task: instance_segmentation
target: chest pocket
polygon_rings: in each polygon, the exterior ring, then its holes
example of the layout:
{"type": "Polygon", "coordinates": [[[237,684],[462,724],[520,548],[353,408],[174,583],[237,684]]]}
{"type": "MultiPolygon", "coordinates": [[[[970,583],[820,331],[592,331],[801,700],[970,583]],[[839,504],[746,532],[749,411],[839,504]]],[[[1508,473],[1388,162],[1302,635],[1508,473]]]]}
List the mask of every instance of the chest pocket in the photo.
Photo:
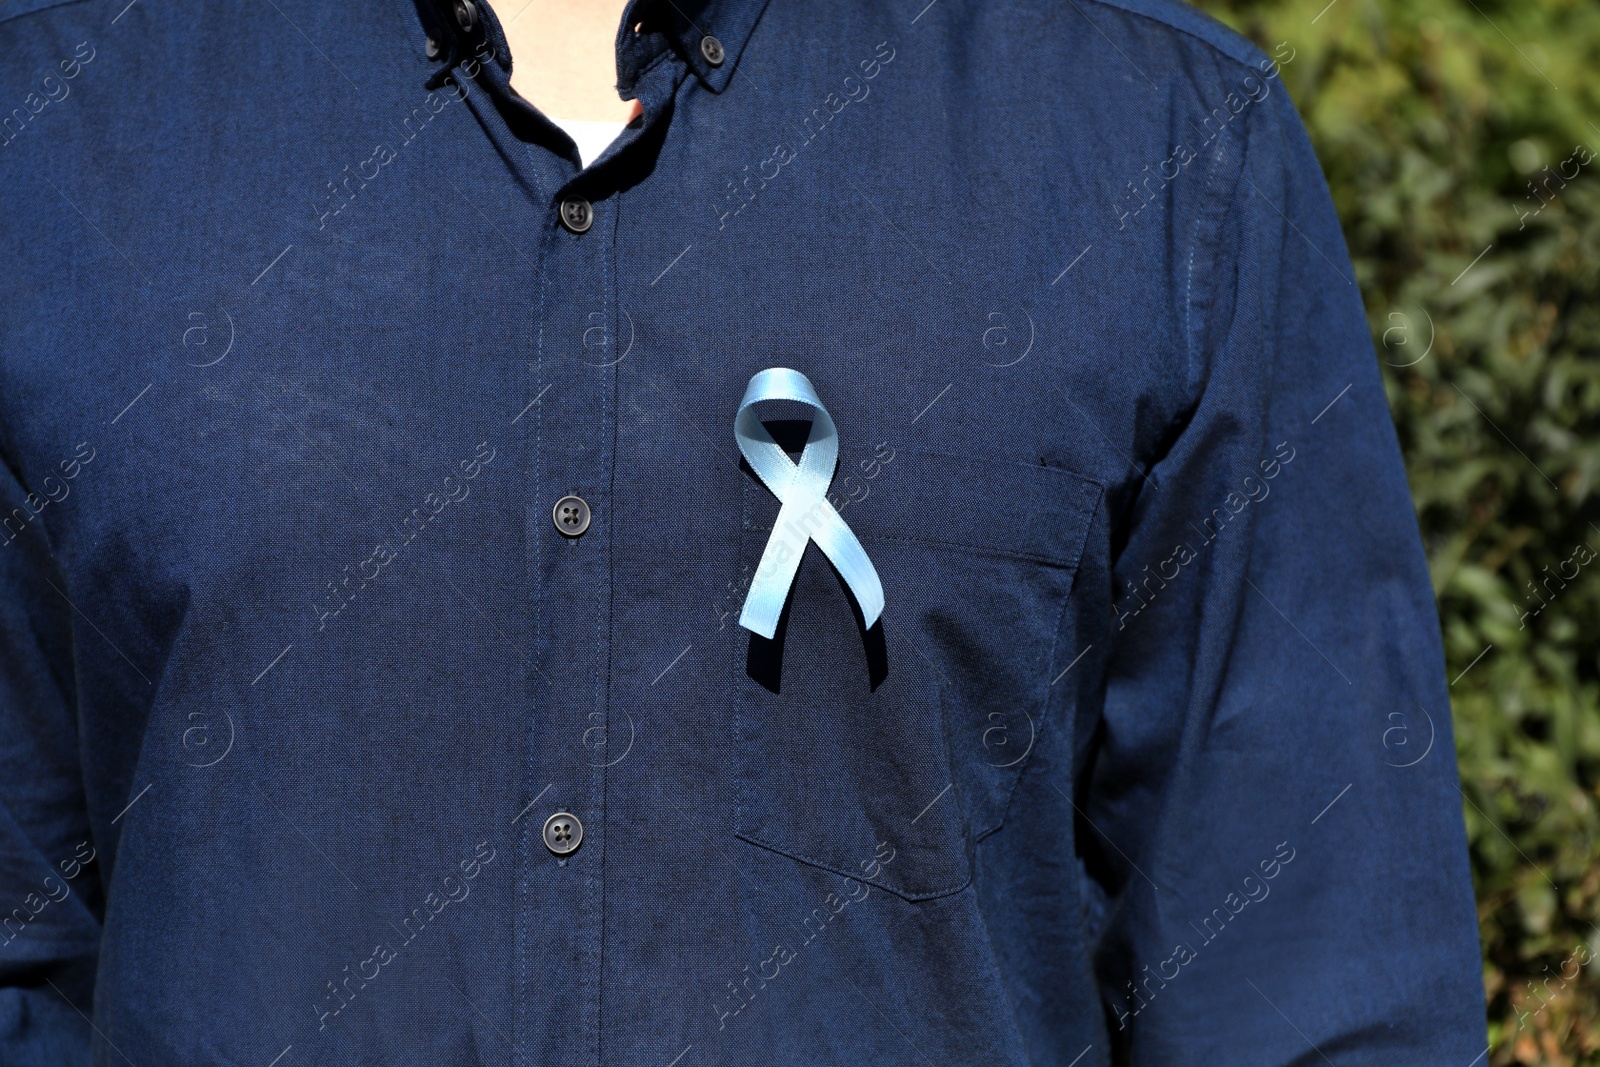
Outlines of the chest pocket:
{"type": "MultiPolygon", "coordinates": [[[[742,631],[734,671],[738,748],[735,833],[747,842],[919,901],[957,891],[970,881],[972,845],[1000,827],[1011,792],[1038,739],[1051,681],[1076,651],[1055,644],[1083,546],[1103,493],[1101,485],[1058,468],[902,450],[889,461],[843,455],[831,499],[865,546],[885,588],[886,606],[880,625],[864,632],[852,597],[819,549],[809,545],[773,641],[742,631]]],[[[752,475],[746,487],[742,560],[754,571],[779,504],[752,475]]]]}

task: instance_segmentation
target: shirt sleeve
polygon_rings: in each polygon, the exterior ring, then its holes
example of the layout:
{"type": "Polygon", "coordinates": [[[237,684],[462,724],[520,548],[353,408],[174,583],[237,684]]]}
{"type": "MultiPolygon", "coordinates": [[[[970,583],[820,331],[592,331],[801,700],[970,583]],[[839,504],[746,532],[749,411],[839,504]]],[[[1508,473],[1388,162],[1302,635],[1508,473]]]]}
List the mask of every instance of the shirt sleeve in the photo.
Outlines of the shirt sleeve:
{"type": "Polygon", "coordinates": [[[70,614],[65,589],[53,563],[45,523],[49,507],[62,506],[25,490],[12,470],[0,464],[0,1062],[10,1067],[63,1067],[90,1063],[91,1001],[100,935],[98,870],[87,817],[74,714],[70,614]]]}
{"type": "Polygon", "coordinates": [[[1320,169],[1287,93],[1279,85],[1201,154],[1213,165],[1191,176],[1215,198],[1190,253],[1187,368],[1193,404],[1147,472],[1114,546],[1114,594],[1101,731],[1081,787],[1080,849],[1102,897],[1094,961],[1113,1041],[1131,1065],[1469,1064],[1486,1046],[1477,934],[1437,614],[1406,479],[1355,277],[1320,169]]]}

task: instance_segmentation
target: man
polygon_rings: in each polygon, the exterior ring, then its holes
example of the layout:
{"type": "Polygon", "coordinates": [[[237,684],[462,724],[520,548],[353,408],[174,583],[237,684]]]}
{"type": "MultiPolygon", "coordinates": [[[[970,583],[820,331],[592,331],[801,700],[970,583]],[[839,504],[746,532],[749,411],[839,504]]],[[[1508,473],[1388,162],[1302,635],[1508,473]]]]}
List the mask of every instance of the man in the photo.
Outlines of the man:
{"type": "Polygon", "coordinates": [[[1297,42],[1265,52],[1167,0],[876,5],[707,0],[527,11],[470,0],[196,5],[10,0],[0,11],[4,119],[0,371],[0,802],[0,1061],[8,1065],[949,1064],[1470,1064],[1484,1049],[1476,939],[1434,605],[1354,278],[1318,168],[1279,77],[1297,42]],[[556,121],[624,124],[577,143],[556,121]],[[614,69],[595,69],[592,40],[601,17],[614,69]]]}

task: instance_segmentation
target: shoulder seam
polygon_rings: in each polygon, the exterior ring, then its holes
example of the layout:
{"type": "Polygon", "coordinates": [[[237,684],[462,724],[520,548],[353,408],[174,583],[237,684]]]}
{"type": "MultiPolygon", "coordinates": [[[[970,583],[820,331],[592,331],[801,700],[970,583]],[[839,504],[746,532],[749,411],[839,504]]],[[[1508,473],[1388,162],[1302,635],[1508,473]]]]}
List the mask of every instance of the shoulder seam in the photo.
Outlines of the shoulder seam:
{"type": "MultiPolygon", "coordinates": [[[[1205,354],[1199,351],[1198,338],[1203,331],[1195,326],[1196,305],[1194,289],[1195,275],[1195,258],[1203,243],[1212,245],[1231,212],[1238,181],[1248,164],[1248,137],[1245,137],[1233,178],[1225,195],[1218,187],[1219,170],[1224,157],[1220,152],[1213,157],[1202,185],[1203,204],[1190,233],[1185,286],[1183,315],[1187,362],[1188,386],[1192,391],[1205,376],[1205,354]],[[1207,231],[1202,239],[1202,227],[1207,231]]],[[[1220,283],[1214,262],[1202,282],[1204,287],[1202,323],[1209,321],[1220,283]]]]}
{"type": "MultiPolygon", "coordinates": [[[[1266,53],[1258,46],[1240,35],[1239,42],[1244,47],[1237,49],[1238,54],[1223,43],[1213,40],[1178,22],[1155,13],[1137,8],[1122,0],[1086,0],[1084,1],[1138,17],[1189,37],[1204,45],[1211,51],[1247,69],[1252,68],[1252,60],[1257,57],[1266,58],[1266,53]]],[[[1188,8],[1198,19],[1208,19],[1207,15],[1195,8],[1188,8]]],[[[1231,33],[1237,32],[1221,27],[1231,33]]]]}
{"type": "Polygon", "coordinates": [[[0,24],[6,23],[32,15],[42,14],[66,6],[87,2],[87,0],[47,0],[32,7],[13,7],[9,10],[0,6],[0,24]]]}
{"type": "MultiPolygon", "coordinates": [[[[1272,118],[1254,114],[1261,108],[1255,108],[1246,118],[1240,137],[1239,156],[1225,190],[1217,185],[1218,174],[1213,170],[1207,174],[1206,192],[1213,194],[1212,204],[1215,208],[1211,218],[1197,220],[1190,247],[1191,257],[1202,246],[1201,230],[1202,221],[1208,223],[1204,243],[1215,249],[1218,237],[1240,206],[1242,181],[1248,181],[1255,186],[1249,172],[1258,164],[1259,154],[1254,150],[1262,123],[1271,122],[1272,118]]],[[[1201,313],[1202,330],[1214,320],[1219,298],[1225,291],[1222,282],[1224,272],[1217,270],[1214,257],[1204,283],[1206,291],[1201,313]]],[[[1194,315],[1193,284],[1193,263],[1191,259],[1190,287],[1185,296],[1185,317],[1189,319],[1194,315]]],[[[1206,361],[1202,376],[1209,372],[1209,361],[1204,353],[1191,353],[1206,361]]],[[[1196,334],[1190,334],[1189,340],[1192,345],[1196,334]]],[[[1237,285],[1233,291],[1237,297],[1237,285]]]]}

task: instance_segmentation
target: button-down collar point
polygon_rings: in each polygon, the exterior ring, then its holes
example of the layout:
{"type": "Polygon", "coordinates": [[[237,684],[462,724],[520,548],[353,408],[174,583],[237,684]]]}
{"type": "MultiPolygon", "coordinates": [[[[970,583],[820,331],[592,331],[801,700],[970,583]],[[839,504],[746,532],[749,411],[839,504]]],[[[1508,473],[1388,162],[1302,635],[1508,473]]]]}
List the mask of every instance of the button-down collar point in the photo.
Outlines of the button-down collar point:
{"type": "Polygon", "coordinates": [[[671,4],[654,7],[643,17],[643,33],[635,26],[634,37],[619,42],[619,88],[626,93],[634,88],[642,71],[649,68],[659,54],[654,45],[665,39],[707,88],[720,94],[727,87],[741,56],[769,0],[674,0],[671,4]],[[712,47],[713,41],[719,58],[713,60],[706,50],[712,47]],[[710,27],[717,29],[714,37],[704,32],[710,27]]]}

